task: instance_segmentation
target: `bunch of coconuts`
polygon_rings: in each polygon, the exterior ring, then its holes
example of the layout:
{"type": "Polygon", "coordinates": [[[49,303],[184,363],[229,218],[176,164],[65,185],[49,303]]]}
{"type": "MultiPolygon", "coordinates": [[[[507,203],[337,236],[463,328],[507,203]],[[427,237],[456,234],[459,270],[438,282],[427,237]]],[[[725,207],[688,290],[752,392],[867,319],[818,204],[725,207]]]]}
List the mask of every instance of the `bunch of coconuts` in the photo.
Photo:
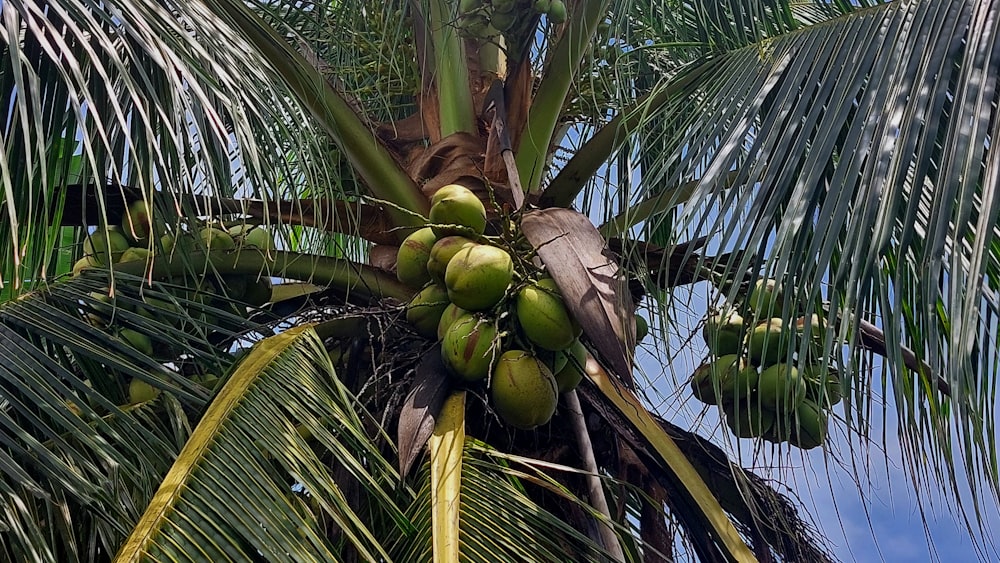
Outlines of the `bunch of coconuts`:
{"type": "Polygon", "coordinates": [[[464,186],[453,184],[442,188],[431,197],[430,226],[417,230],[405,239],[398,251],[396,269],[398,280],[419,290],[406,307],[406,318],[418,334],[439,341],[443,363],[454,378],[465,385],[488,384],[493,409],[506,423],[526,430],[547,423],[555,412],[559,393],[574,389],[582,379],[588,351],[580,341],[581,327],[567,308],[554,281],[527,260],[521,260],[515,248],[499,237],[485,237],[486,209],[478,197],[464,186]]]}
{"type": "Polygon", "coordinates": [[[503,33],[514,32],[520,27],[533,21],[534,14],[547,14],[548,21],[554,24],[561,24],[567,20],[568,14],[564,0],[461,0],[459,6],[459,17],[457,21],[459,30],[464,36],[480,39],[488,39],[503,33]]]}
{"type": "MultiPolygon", "coordinates": [[[[73,275],[78,277],[85,269],[107,267],[113,264],[137,261],[151,262],[159,251],[168,255],[177,252],[183,253],[204,250],[233,250],[244,248],[268,252],[276,249],[273,234],[265,228],[239,224],[226,229],[205,224],[169,233],[154,220],[145,202],[137,201],[130,205],[120,225],[101,225],[83,240],[83,256],[74,264],[73,275]]],[[[170,291],[184,300],[234,311],[242,315],[249,313],[247,307],[232,307],[233,300],[253,306],[263,305],[271,299],[271,282],[268,277],[255,275],[226,275],[217,280],[189,279],[182,284],[186,289],[170,291]]],[[[177,313],[177,305],[171,301],[145,296],[141,297],[142,304],[124,305],[120,302],[114,303],[107,290],[91,292],[90,296],[97,306],[90,309],[86,316],[88,323],[101,328],[109,328],[108,318],[117,310],[125,309],[155,320],[164,311],[177,313]]],[[[116,336],[146,356],[155,357],[160,356],[149,336],[127,327],[116,327],[116,336]]],[[[134,403],[150,400],[158,394],[158,390],[137,378],[130,385],[130,397],[134,403]]],[[[199,318],[204,313],[192,312],[192,317],[199,318]]]]}
{"type": "Polygon", "coordinates": [[[823,443],[827,435],[828,409],[841,401],[841,384],[837,372],[831,367],[823,369],[820,340],[824,329],[822,321],[817,315],[799,318],[793,327],[785,326],[781,318],[768,318],[771,311],[780,311],[782,300],[781,289],[775,280],[758,280],[743,308],[735,307],[707,317],[703,334],[711,356],[710,360],[696,369],[692,377],[691,386],[694,396],[704,403],[721,406],[728,426],[738,438],[758,437],[777,443],[786,442],[803,449],[815,448],[823,443]],[[809,340],[807,356],[786,364],[789,350],[798,350],[797,343],[803,339],[809,340]],[[745,310],[746,319],[738,313],[745,310]]]}

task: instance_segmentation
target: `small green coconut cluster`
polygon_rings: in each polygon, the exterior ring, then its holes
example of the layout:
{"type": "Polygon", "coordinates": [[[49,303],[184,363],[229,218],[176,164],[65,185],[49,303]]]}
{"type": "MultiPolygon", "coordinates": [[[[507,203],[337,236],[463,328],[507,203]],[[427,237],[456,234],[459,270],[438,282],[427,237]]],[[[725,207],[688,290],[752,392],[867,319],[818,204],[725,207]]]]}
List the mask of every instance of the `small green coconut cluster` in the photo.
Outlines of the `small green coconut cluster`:
{"type": "MultiPolygon", "coordinates": [[[[273,234],[263,227],[239,225],[227,229],[205,224],[196,225],[191,228],[169,232],[158,222],[153,220],[145,202],[132,203],[125,214],[121,225],[100,225],[83,240],[83,256],[73,266],[73,275],[77,276],[87,269],[103,269],[113,264],[137,261],[152,263],[158,253],[172,254],[208,250],[254,249],[265,252],[276,249],[273,234]]],[[[233,306],[234,301],[254,306],[263,305],[271,299],[271,282],[268,277],[255,275],[226,275],[214,280],[187,278],[177,283],[178,289],[168,291],[182,302],[210,306],[245,315],[249,312],[248,308],[233,306]]],[[[112,317],[125,310],[151,319],[178,318],[178,303],[171,300],[142,296],[140,300],[113,300],[108,290],[90,292],[91,303],[85,318],[91,324],[104,329],[115,327],[115,335],[140,352],[151,357],[168,357],[171,351],[155,347],[149,336],[111,321],[112,317]]],[[[134,402],[144,401],[155,388],[137,379],[134,402]]],[[[191,309],[187,315],[195,320],[201,318],[205,312],[191,309]]]]}
{"type": "Polygon", "coordinates": [[[534,22],[534,17],[538,14],[546,14],[550,23],[561,24],[567,20],[568,14],[564,0],[461,0],[459,8],[458,28],[463,35],[479,39],[488,39],[503,33],[515,33],[534,22]]]}
{"type": "Polygon", "coordinates": [[[588,352],[580,340],[582,329],[569,311],[555,282],[521,255],[509,238],[484,236],[487,219],[485,206],[471,190],[455,183],[441,188],[431,199],[430,226],[417,230],[403,241],[397,255],[396,273],[399,281],[420,290],[407,306],[406,319],[421,336],[440,341],[443,362],[453,377],[464,385],[488,384],[494,409],[504,421],[518,428],[531,428],[547,423],[555,412],[559,393],[574,389],[583,377],[588,352]]]}
{"type": "Polygon", "coordinates": [[[821,338],[825,328],[818,315],[799,318],[793,327],[785,326],[781,318],[770,316],[782,308],[781,288],[775,280],[759,280],[745,303],[708,316],[703,334],[711,356],[710,360],[696,369],[691,381],[693,395],[704,403],[721,406],[728,426],[738,438],[759,437],[776,443],[787,442],[803,449],[816,448],[824,442],[828,427],[828,410],[842,399],[839,375],[832,367],[823,368],[821,338]],[[808,340],[806,357],[799,356],[799,344],[808,340]]]}
{"type": "MultiPolygon", "coordinates": [[[[158,221],[154,221],[146,202],[138,201],[132,204],[124,215],[121,225],[100,225],[83,240],[83,255],[73,266],[74,277],[89,268],[106,268],[110,265],[137,261],[152,263],[158,253],[169,255],[199,251],[253,249],[263,252],[275,251],[274,233],[263,227],[241,224],[227,228],[207,224],[200,224],[170,232],[158,221]]],[[[216,282],[191,279],[185,296],[207,304],[214,295],[258,306],[270,301],[271,286],[270,279],[253,274],[224,276],[216,282]]]]}

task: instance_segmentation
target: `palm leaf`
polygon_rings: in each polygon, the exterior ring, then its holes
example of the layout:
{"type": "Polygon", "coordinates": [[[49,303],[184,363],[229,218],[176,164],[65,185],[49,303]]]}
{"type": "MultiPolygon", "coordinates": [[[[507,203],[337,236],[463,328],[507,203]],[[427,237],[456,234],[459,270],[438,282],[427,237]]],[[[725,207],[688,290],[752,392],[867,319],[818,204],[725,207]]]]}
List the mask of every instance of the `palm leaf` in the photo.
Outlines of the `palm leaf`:
{"type": "MultiPolygon", "coordinates": [[[[971,495],[980,499],[979,487],[997,488],[998,476],[985,429],[975,421],[993,418],[995,391],[980,383],[995,354],[996,276],[986,275],[1000,260],[995,244],[1000,207],[992,186],[1000,161],[988,147],[996,132],[997,6],[934,1],[890,3],[856,11],[719,56],[713,71],[699,76],[686,97],[649,111],[639,132],[629,140],[659,156],[643,164],[642,185],[621,208],[623,230],[642,221],[651,239],[684,242],[706,237],[721,258],[709,265],[732,300],[745,290],[744,280],[761,275],[781,278],[792,288],[783,304],[786,316],[815,312],[821,299],[830,302],[830,317],[843,321],[830,326],[826,346],[845,341],[849,348],[838,360],[852,377],[853,400],[845,415],[852,427],[866,428],[875,384],[857,371],[870,360],[857,348],[862,320],[875,323],[890,339],[884,375],[899,407],[905,456],[924,487],[941,480],[957,501],[954,485],[959,471],[977,476],[971,495]],[[931,369],[931,374],[907,371],[900,344],[913,350],[931,369]],[[953,389],[952,398],[938,396],[932,377],[940,373],[953,389]]],[[[647,278],[650,288],[672,276],[654,272],[647,278]]],[[[643,273],[641,258],[636,254],[633,272],[643,273]]]]}
{"type": "Polygon", "coordinates": [[[87,271],[84,275],[0,305],[0,379],[5,390],[2,423],[5,437],[0,454],[0,487],[4,492],[4,526],[14,531],[2,544],[6,558],[76,561],[109,558],[141,511],[191,430],[190,414],[204,408],[210,390],[197,380],[204,374],[220,373],[234,361],[231,356],[219,352],[214,339],[233,340],[240,334],[262,328],[233,313],[192,301],[165,284],[142,288],[142,280],[119,273],[113,299],[107,297],[112,281],[105,272],[87,271]],[[116,332],[121,327],[154,337],[154,359],[134,348],[116,332]],[[144,380],[164,392],[155,400],[132,403],[129,388],[132,379],[144,380]],[[144,312],[147,308],[157,313],[154,319],[144,312]],[[114,319],[114,329],[104,328],[114,319]],[[169,301],[177,307],[163,308],[169,301]]]}
{"type": "MultiPolygon", "coordinates": [[[[558,484],[511,468],[504,455],[470,437],[466,439],[461,463],[460,520],[461,553],[463,560],[474,561],[583,561],[612,561],[597,541],[579,532],[563,518],[540,505],[533,493],[539,490],[531,482],[544,483],[546,488],[559,488],[559,498],[568,499],[582,509],[587,506],[558,484]]],[[[400,538],[392,550],[394,560],[415,562],[432,560],[432,533],[430,463],[416,477],[421,484],[407,514],[414,527],[414,532],[400,538]]]]}
{"type": "Polygon", "coordinates": [[[340,528],[347,544],[366,560],[386,556],[380,544],[346,499],[340,484],[333,480],[325,463],[303,438],[297,426],[301,426],[392,515],[394,505],[387,490],[398,478],[364,429],[364,422],[348,392],[337,382],[330,360],[311,326],[304,325],[259,342],[230,376],[177,458],[143,516],[117,556],[119,561],[165,558],[221,560],[245,560],[260,554],[276,560],[292,555],[303,560],[334,560],[338,551],[322,531],[312,513],[300,514],[289,500],[294,489],[300,486],[340,528]]]}

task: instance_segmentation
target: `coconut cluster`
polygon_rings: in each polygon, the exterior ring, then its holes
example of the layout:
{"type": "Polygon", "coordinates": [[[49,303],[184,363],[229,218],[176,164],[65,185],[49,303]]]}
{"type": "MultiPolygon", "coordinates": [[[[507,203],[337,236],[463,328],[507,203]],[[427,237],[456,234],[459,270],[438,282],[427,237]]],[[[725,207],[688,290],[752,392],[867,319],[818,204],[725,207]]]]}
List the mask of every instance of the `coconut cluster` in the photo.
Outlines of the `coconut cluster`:
{"type": "Polygon", "coordinates": [[[836,370],[831,367],[823,368],[821,339],[825,328],[818,315],[798,319],[794,326],[786,326],[781,318],[771,316],[775,311],[780,312],[783,296],[776,280],[759,280],[744,303],[706,317],[703,335],[711,355],[709,361],[697,368],[691,379],[691,388],[695,397],[705,403],[721,406],[728,426],[738,438],[760,437],[776,443],[787,442],[805,450],[820,446],[826,438],[828,425],[828,409],[841,401],[841,384],[836,370]],[[806,357],[800,357],[798,343],[808,341],[806,357]]]}
{"type": "Polygon", "coordinates": [[[568,18],[567,6],[563,0],[461,0],[459,8],[458,28],[463,35],[479,39],[488,39],[501,34],[516,33],[533,24],[536,16],[543,13],[552,24],[563,24],[568,18]]]}
{"type": "MultiPolygon", "coordinates": [[[[85,269],[96,268],[104,269],[114,264],[138,261],[150,263],[158,253],[183,253],[201,250],[223,250],[254,249],[265,252],[275,250],[274,236],[269,229],[241,224],[227,228],[203,223],[169,233],[161,223],[152,220],[152,215],[143,201],[132,203],[124,215],[121,225],[101,225],[83,240],[83,256],[74,264],[73,275],[78,277],[85,269]]],[[[225,275],[216,280],[187,279],[182,285],[184,289],[168,290],[185,301],[228,310],[245,315],[249,309],[232,305],[235,300],[253,306],[263,305],[271,299],[271,283],[269,277],[253,275],[225,275]]],[[[109,318],[117,311],[125,309],[151,319],[173,318],[177,318],[178,306],[175,302],[146,296],[141,296],[141,303],[113,303],[107,292],[96,291],[89,294],[95,304],[87,314],[87,322],[102,328],[110,328],[109,318]]],[[[153,357],[160,355],[149,336],[132,329],[118,327],[116,336],[143,354],[153,357]]],[[[135,380],[130,386],[130,396],[134,403],[152,399],[158,390],[142,380],[135,380]]],[[[205,313],[193,310],[188,312],[192,318],[199,319],[205,313]]]]}
{"type": "Polygon", "coordinates": [[[583,377],[588,352],[580,340],[582,329],[567,307],[556,283],[530,262],[519,257],[514,245],[500,237],[485,237],[486,211],[484,204],[466,187],[455,184],[442,187],[431,199],[430,226],[415,231],[402,242],[397,255],[396,273],[399,281],[419,290],[406,307],[406,319],[417,333],[440,342],[443,363],[458,382],[465,385],[488,384],[493,408],[505,422],[519,428],[532,428],[547,423],[555,412],[559,393],[574,389],[583,377]]]}

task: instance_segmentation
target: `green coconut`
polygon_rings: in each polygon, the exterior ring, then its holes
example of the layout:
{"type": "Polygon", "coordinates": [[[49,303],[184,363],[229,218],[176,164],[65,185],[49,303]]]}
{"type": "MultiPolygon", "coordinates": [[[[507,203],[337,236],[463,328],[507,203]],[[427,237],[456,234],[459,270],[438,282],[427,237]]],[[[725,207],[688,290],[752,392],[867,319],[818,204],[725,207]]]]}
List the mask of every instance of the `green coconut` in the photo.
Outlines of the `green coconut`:
{"type": "Polygon", "coordinates": [[[270,231],[262,227],[255,227],[243,232],[241,242],[245,247],[253,247],[268,252],[276,250],[276,245],[274,237],[270,231]]]}
{"type": "Polygon", "coordinates": [[[696,368],[692,375],[690,385],[693,396],[702,402],[712,405],[720,404],[721,398],[719,394],[715,390],[712,374],[713,370],[713,363],[709,362],[703,364],[696,368]]]}
{"type": "Polygon", "coordinates": [[[151,260],[153,256],[149,249],[142,247],[131,247],[122,253],[118,261],[121,263],[134,262],[147,262],[151,260]]]}
{"type": "Polygon", "coordinates": [[[758,374],[752,366],[747,366],[742,357],[736,354],[731,354],[717,358],[711,365],[711,374],[713,389],[718,391],[720,400],[724,402],[730,402],[748,396],[757,384],[758,374]]]}
{"type": "Polygon", "coordinates": [[[568,392],[576,388],[582,380],[586,373],[586,367],[588,356],[587,348],[577,338],[565,352],[557,352],[557,354],[563,354],[567,361],[562,368],[555,372],[555,378],[560,393],[568,392]]]}
{"type": "Polygon", "coordinates": [[[550,351],[567,349],[581,334],[581,328],[569,312],[554,280],[550,278],[544,278],[522,288],[518,293],[516,299],[516,313],[519,325],[527,339],[534,345],[550,351]]]}
{"type": "Polygon", "coordinates": [[[118,261],[123,253],[128,250],[130,246],[127,238],[120,232],[116,230],[107,230],[100,229],[88,235],[83,242],[83,252],[85,256],[89,256],[100,265],[107,265],[118,261]],[[107,260],[110,254],[111,260],[107,260]]]}
{"type": "Polygon", "coordinates": [[[649,325],[645,317],[637,314],[634,315],[635,325],[635,335],[636,333],[635,341],[637,345],[643,341],[649,333],[649,325]]]}
{"type": "Polygon", "coordinates": [[[487,245],[474,245],[459,250],[448,264],[445,277],[445,282],[450,300],[458,306],[469,311],[484,311],[493,307],[503,298],[507,288],[511,282],[513,274],[513,265],[510,255],[502,249],[487,245]]]}
{"type": "Polygon", "coordinates": [[[441,188],[432,196],[429,218],[431,223],[436,224],[433,229],[437,237],[465,234],[471,231],[476,235],[484,233],[486,222],[486,213],[484,205],[474,193],[466,187],[456,184],[451,184],[441,188]]]}
{"type": "Polygon", "coordinates": [[[479,381],[489,375],[491,366],[499,356],[500,345],[495,322],[470,313],[460,317],[447,330],[441,342],[442,359],[446,367],[456,376],[466,381],[479,381]]]}
{"type": "Polygon", "coordinates": [[[748,337],[748,352],[750,360],[754,365],[767,367],[786,359],[790,342],[789,336],[780,318],[772,318],[755,326],[748,337]]]}
{"type": "Polygon", "coordinates": [[[828,429],[828,418],[823,408],[815,402],[805,400],[800,403],[795,410],[795,424],[791,425],[792,431],[788,439],[791,444],[806,450],[820,446],[825,440],[828,429]]]}
{"type": "Polygon", "coordinates": [[[444,283],[447,266],[453,257],[461,250],[469,246],[474,246],[476,243],[468,238],[460,236],[448,236],[436,241],[431,248],[425,267],[431,278],[439,283],[444,283]]]}
{"type": "Polygon", "coordinates": [[[133,378],[129,384],[129,400],[130,404],[135,404],[142,403],[154,400],[160,395],[161,390],[147,382],[137,378],[133,378]]]}
{"type": "Polygon", "coordinates": [[[777,313],[780,313],[783,306],[783,296],[781,287],[777,280],[771,279],[758,279],[748,298],[747,304],[752,311],[756,314],[758,318],[765,318],[773,316],[777,313]]]}
{"type": "Polygon", "coordinates": [[[724,407],[726,422],[734,435],[740,438],[748,438],[761,437],[772,428],[775,418],[774,412],[768,409],[762,408],[752,402],[741,401],[725,405],[724,407]]]}
{"type": "Polygon", "coordinates": [[[824,370],[821,364],[816,364],[805,367],[802,371],[802,376],[807,386],[807,398],[821,405],[833,406],[841,402],[843,393],[840,378],[838,372],[832,368],[824,370]]]}
{"type": "Polygon", "coordinates": [[[703,331],[703,336],[709,351],[718,356],[740,353],[745,334],[744,319],[735,311],[728,311],[708,316],[703,331]]]}
{"type": "Polygon", "coordinates": [[[437,329],[437,337],[439,340],[443,339],[445,334],[453,323],[468,312],[452,303],[449,303],[443,312],[439,321],[437,329]]]}
{"type": "Polygon", "coordinates": [[[407,306],[406,313],[407,320],[419,334],[427,338],[436,338],[439,323],[444,312],[450,303],[448,299],[447,289],[434,283],[428,285],[415,295],[407,306]]]}
{"type": "Polygon", "coordinates": [[[422,228],[412,233],[402,242],[397,253],[396,272],[399,281],[411,287],[420,287],[432,280],[428,269],[428,262],[432,248],[438,239],[430,228],[422,228]]]}
{"type": "Polygon", "coordinates": [[[102,265],[92,256],[84,256],[84,257],[76,261],[73,266],[72,271],[72,276],[79,276],[85,269],[98,268],[102,265]]]}
{"type": "Polygon", "coordinates": [[[199,237],[203,245],[210,251],[219,250],[231,250],[236,248],[236,244],[233,238],[223,230],[212,227],[206,227],[199,232],[199,237]]]}
{"type": "Polygon", "coordinates": [[[129,345],[145,355],[149,356],[153,356],[153,348],[151,340],[148,336],[131,329],[126,329],[119,330],[119,337],[129,344],[129,345]]]}
{"type": "Polygon", "coordinates": [[[806,384],[795,367],[784,363],[779,363],[764,369],[759,376],[757,389],[761,405],[768,407],[779,413],[791,413],[804,400],[806,391],[806,384]]]}
{"type": "Polygon", "coordinates": [[[123,216],[121,225],[124,232],[137,241],[149,238],[153,231],[153,221],[151,212],[145,201],[139,200],[130,204],[126,212],[123,216]]]}
{"type": "Polygon", "coordinates": [[[549,370],[538,358],[523,350],[509,350],[500,356],[491,381],[491,395],[493,407],[499,416],[507,423],[518,428],[531,429],[547,423],[552,417],[558,403],[558,388],[555,378],[549,370]]]}
{"type": "Polygon", "coordinates": [[[567,8],[563,0],[551,0],[549,8],[547,12],[549,20],[554,24],[562,24],[568,19],[568,13],[567,8]]]}

